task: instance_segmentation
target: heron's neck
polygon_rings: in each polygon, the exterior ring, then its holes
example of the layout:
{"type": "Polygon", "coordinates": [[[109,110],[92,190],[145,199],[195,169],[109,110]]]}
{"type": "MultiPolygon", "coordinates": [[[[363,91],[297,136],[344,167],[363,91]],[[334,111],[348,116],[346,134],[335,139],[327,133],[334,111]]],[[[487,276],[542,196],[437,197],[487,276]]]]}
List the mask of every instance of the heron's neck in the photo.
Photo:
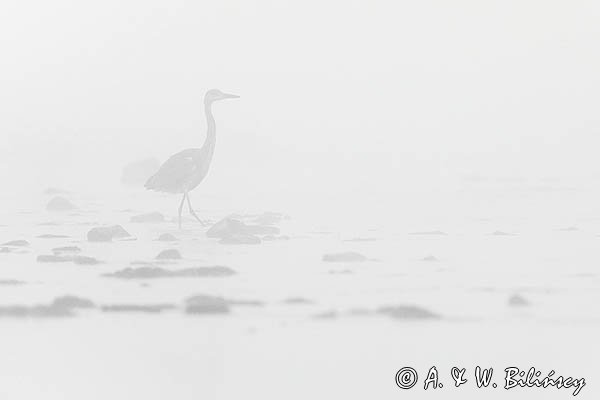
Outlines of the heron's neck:
{"type": "Polygon", "coordinates": [[[205,141],[203,147],[212,150],[216,142],[216,126],[214,118],[212,114],[212,103],[206,101],[205,106],[205,113],[207,124],[207,132],[205,141]]]}

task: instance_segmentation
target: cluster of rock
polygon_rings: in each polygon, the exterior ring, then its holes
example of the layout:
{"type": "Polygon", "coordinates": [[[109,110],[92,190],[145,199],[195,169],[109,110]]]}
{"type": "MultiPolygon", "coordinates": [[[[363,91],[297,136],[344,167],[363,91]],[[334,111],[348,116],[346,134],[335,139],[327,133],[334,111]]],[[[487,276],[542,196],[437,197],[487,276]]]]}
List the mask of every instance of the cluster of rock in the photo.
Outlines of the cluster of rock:
{"type": "Polygon", "coordinates": [[[87,234],[87,240],[91,242],[109,242],[115,239],[134,239],[121,225],[113,225],[111,226],[107,226],[95,227],[90,230],[87,234]]]}
{"type": "Polygon", "coordinates": [[[45,255],[39,255],[37,258],[37,262],[44,263],[55,263],[72,262],[78,265],[96,265],[102,262],[93,257],[86,256],[80,255],[81,249],[76,246],[66,246],[64,247],[59,247],[52,249],[53,254],[45,255]]]}
{"type": "Polygon", "coordinates": [[[225,277],[237,274],[233,269],[225,266],[216,266],[194,267],[171,270],[159,267],[151,266],[144,266],[142,267],[129,267],[110,273],[102,275],[108,277],[124,279],[146,279],[169,278],[195,278],[218,277],[225,277]]]}
{"type": "Polygon", "coordinates": [[[278,227],[270,225],[247,224],[239,219],[230,217],[226,217],[213,225],[206,233],[206,237],[220,239],[219,243],[224,244],[260,244],[262,241],[261,237],[273,237],[281,232],[278,227]]]}

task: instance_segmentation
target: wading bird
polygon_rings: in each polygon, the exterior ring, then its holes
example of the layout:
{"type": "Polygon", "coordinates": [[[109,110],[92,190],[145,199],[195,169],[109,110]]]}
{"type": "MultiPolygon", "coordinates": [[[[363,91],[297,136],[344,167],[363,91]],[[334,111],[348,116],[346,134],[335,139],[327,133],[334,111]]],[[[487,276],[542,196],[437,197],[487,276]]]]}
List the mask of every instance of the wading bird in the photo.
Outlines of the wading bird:
{"type": "Polygon", "coordinates": [[[198,186],[207,174],[213,156],[216,140],[216,127],[214,118],[212,114],[212,105],[215,101],[240,97],[236,95],[224,93],[216,89],[207,91],[204,100],[205,113],[207,122],[207,132],[203,147],[186,149],[171,156],[145,184],[145,188],[162,192],[183,194],[178,213],[179,228],[181,229],[181,221],[182,209],[186,200],[191,214],[203,225],[207,225],[197,215],[192,206],[189,196],[189,192],[198,186]]]}

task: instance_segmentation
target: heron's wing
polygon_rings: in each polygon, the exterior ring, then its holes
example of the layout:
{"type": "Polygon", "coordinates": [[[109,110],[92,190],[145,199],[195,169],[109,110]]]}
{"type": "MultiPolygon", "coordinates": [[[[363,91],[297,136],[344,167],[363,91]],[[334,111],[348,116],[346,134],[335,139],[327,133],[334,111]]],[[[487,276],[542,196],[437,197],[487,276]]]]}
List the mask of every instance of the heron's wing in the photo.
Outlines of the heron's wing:
{"type": "Polygon", "coordinates": [[[179,193],[185,191],[191,179],[194,175],[198,167],[197,161],[201,151],[200,149],[186,149],[172,156],[166,161],[162,165],[155,175],[149,178],[145,185],[147,189],[173,193],[179,193]]]}

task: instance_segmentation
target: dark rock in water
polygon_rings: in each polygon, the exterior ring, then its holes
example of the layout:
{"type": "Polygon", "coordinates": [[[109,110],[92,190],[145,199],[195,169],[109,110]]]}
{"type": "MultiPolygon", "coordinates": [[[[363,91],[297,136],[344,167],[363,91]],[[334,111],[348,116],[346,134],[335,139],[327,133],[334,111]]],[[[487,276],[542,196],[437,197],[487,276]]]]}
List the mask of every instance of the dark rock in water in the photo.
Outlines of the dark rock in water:
{"type": "Polygon", "coordinates": [[[362,262],[368,259],[364,256],[355,252],[344,252],[340,253],[336,253],[326,254],[322,256],[322,261],[327,262],[362,262]]]}
{"type": "Polygon", "coordinates": [[[236,272],[230,268],[223,266],[215,266],[188,268],[173,270],[168,270],[163,268],[146,266],[146,267],[131,268],[129,267],[109,274],[105,274],[104,276],[124,279],[144,279],[167,278],[175,278],[179,277],[188,278],[219,277],[224,277],[236,274],[236,272]]]}
{"type": "Polygon", "coordinates": [[[52,263],[69,262],[73,261],[73,256],[68,255],[62,256],[64,255],[59,255],[53,254],[55,255],[39,255],[37,258],[37,262],[44,263],[52,263]]]}
{"type": "Polygon", "coordinates": [[[46,207],[46,211],[54,211],[58,212],[71,211],[78,208],[67,199],[60,196],[58,196],[51,199],[48,203],[46,207]]]}
{"type": "Polygon", "coordinates": [[[95,242],[107,242],[113,239],[128,238],[132,236],[120,225],[115,225],[113,226],[97,227],[93,228],[87,233],[87,237],[88,241],[95,242]]]}
{"type": "Polygon", "coordinates": [[[30,306],[18,305],[11,306],[0,306],[0,317],[27,318],[46,318],[69,317],[74,315],[71,310],[65,308],[43,305],[30,306]]]}
{"type": "Polygon", "coordinates": [[[220,238],[229,237],[233,235],[243,233],[245,225],[244,223],[238,220],[229,218],[224,218],[216,223],[210,228],[206,231],[206,236],[210,238],[220,238]]]}
{"type": "Polygon", "coordinates": [[[64,253],[70,254],[82,252],[80,248],[76,246],[63,246],[65,247],[61,247],[53,248],[52,251],[55,254],[66,254],[64,253]]]}
{"type": "Polygon", "coordinates": [[[423,261],[430,262],[435,262],[440,261],[434,256],[430,255],[425,257],[421,260],[423,261]]]}
{"type": "Polygon", "coordinates": [[[437,230],[432,230],[434,231],[420,231],[408,233],[411,235],[448,235],[445,232],[437,230]]]}
{"type": "Polygon", "coordinates": [[[218,314],[227,313],[231,310],[229,304],[224,298],[215,296],[205,295],[198,295],[190,298],[186,300],[186,313],[191,314],[218,314]]]}
{"type": "Polygon", "coordinates": [[[51,255],[39,255],[37,258],[37,262],[44,263],[53,263],[72,262],[78,265],[94,265],[102,263],[96,259],[92,257],[85,256],[75,255],[71,253],[56,253],[51,255]]]}
{"type": "Polygon", "coordinates": [[[81,308],[85,309],[90,308],[94,308],[95,304],[91,300],[70,295],[66,295],[59,297],[55,298],[52,304],[53,307],[68,309],[74,309],[81,308]]]}
{"type": "Polygon", "coordinates": [[[29,246],[30,243],[28,241],[24,240],[14,240],[1,244],[1,246],[24,247],[29,246]]]}
{"type": "Polygon", "coordinates": [[[167,249],[162,251],[156,256],[157,261],[158,260],[170,260],[181,259],[182,257],[180,253],[177,249],[167,249]]]}
{"type": "Polygon", "coordinates": [[[21,281],[9,279],[2,279],[4,280],[0,280],[0,286],[14,286],[23,285],[27,283],[23,281],[21,281]]]}
{"type": "Polygon", "coordinates": [[[516,307],[525,307],[530,305],[530,302],[522,296],[518,294],[515,294],[510,297],[508,301],[509,306],[516,307]]]}
{"type": "Polygon", "coordinates": [[[102,305],[100,309],[104,312],[132,312],[155,313],[159,313],[163,311],[176,308],[176,306],[172,304],[115,304],[113,305],[102,305]]]}
{"type": "Polygon", "coordinates": [[[382,307],[377,310],[377,313],[386,315],[396,319],[409,320],[417,320],[438,319],[442,318],[438,315],[424,308],[418,306],[408,305],[401,305],[399,306],[390,306],[382,307]]]}
{"type": "Polygon", "coordinates": [[[218,296],[213,296],[201,294],[187,298],[186,303],[188,310],[191,305],[192,308],[197,307],[194,311],[199,312],[208,306],[219,305],[220,308],[224,305],[228,307],[233,306],[243,306],[260,307],[264,306],[264,302],[257,300],[236,300],[226,299],[222,297],[218,296]]]}
{"type": "Polygon", "coordinates": [[[232,306],[245,306],[260,307],[264,306],[264,302],[263,302],[259,300],[227,300],[228,304],[232,306]]]}
{"type": "Polygon", "coordinates": [[[68,191],[61,189],[53,187],[47,187],[49,188],[45,189],[43,193],[47,195],[51,195],[68,194],[68,191]]]}
{"type": "Polygon", "coordinates": [[[48,239],[67,238],[69,238],[69,236],[65,235],[47,234],[41,234],[43,235],[38,235],[37,238],[48,239]]]}
{"type": "Polygon", "coordinates": [[[280,232],[279,228],[273,226],[253,225],[248,225],[239,220],[227,217],[219,221],[206,231],[206,236],[210,238],[221,238],[219,239],[230,238],[236,236],[240,236],[242,237],[256,235],[278,235],[280,232]]]}
{"type": "Polygon", "coordinates": [[[130,220],[133,223],[158,223],[166,221],[164,215],[158,212],[151,212],[153,213],[139,214],[141,215],[132,216],[130,220]]]}
{"type": "Polygon", "coordinates": [[[80,265],[94,265],[101,264],[101,261],[98,260],[92,257],[76,255],[77,256],[74,256],[72,260],[75,264],[80,265]]]}
{"type": "Polygon", "coordinates": [[[304,305],[313,304],[315,303],[311,300],[301,297],[291,297],[287,298],[283,301],[285,304],[296,305],[304,305]]]}
{"type": "Polygon", "coordinates": [[[231,244],[235,245],[246,244],[260,244],[261,240],[259,237],[251,235],[245,235],[240,234],[222,238],[219,242],[221,244],[231,244]]]}
{"type": "Polygon", "coordinates": [[[157,172],[160,167],[159,161],[155,158],[149,158],[133,162],[125,166],[122,171],[121,179],[121,183],[129,185],[139,186],[143,186],[150,177],[157,172]]]}
{"type": "Polygon", "coordinates": [[[174,235],[167,233],[163,233],[155,240],[160,241],[176,241],[178,240],[174,235]]]}

